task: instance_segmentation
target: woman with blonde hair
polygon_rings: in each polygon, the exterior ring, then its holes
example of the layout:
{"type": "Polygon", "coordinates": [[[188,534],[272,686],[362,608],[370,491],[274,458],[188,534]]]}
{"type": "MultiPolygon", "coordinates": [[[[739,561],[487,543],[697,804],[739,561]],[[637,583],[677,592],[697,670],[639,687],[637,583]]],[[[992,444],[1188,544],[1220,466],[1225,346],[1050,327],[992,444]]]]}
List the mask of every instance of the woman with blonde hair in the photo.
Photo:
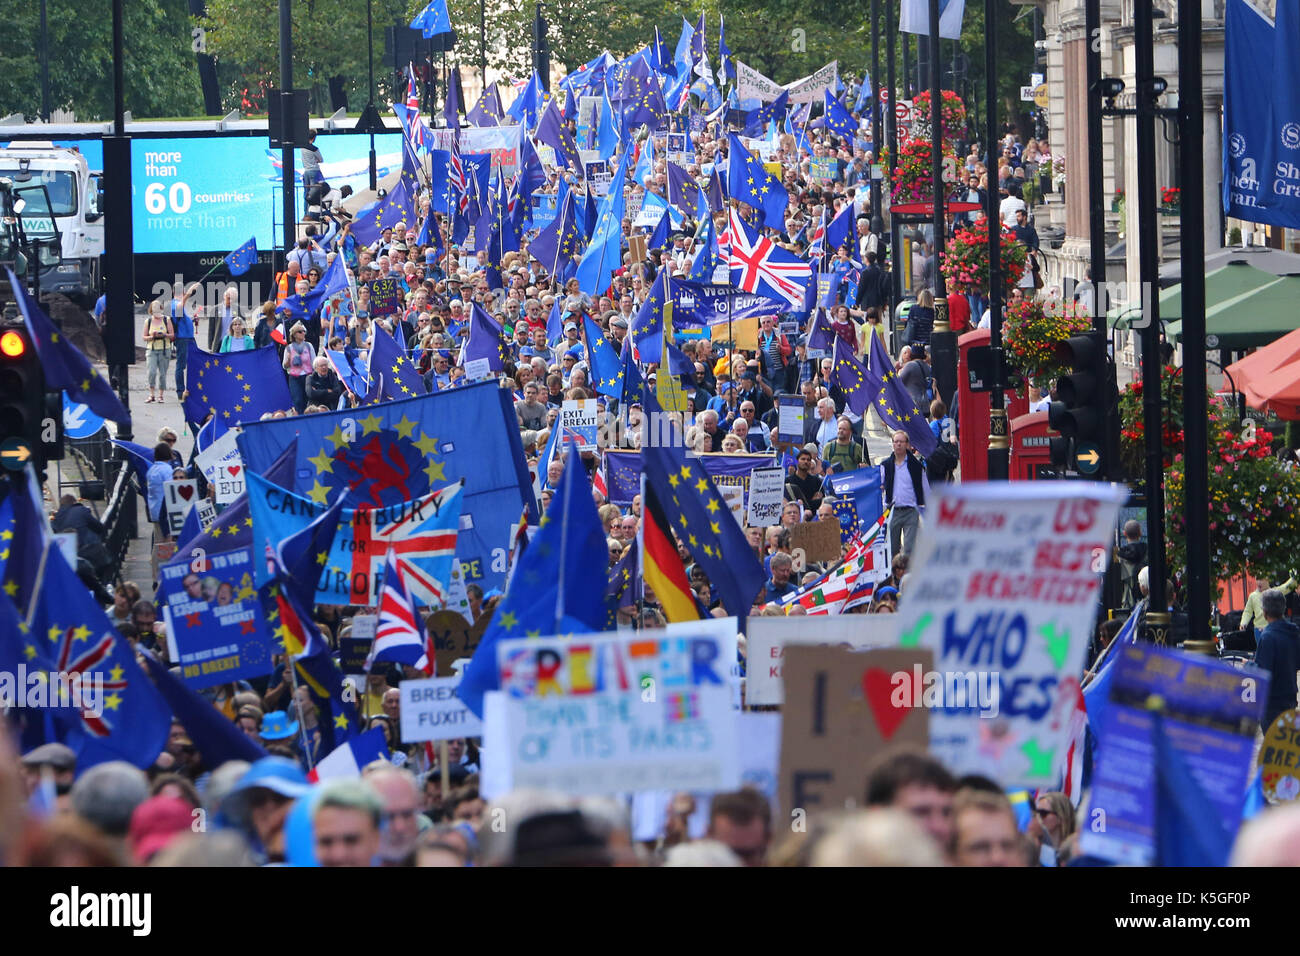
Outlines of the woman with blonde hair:
{"type": "Polygon", "coordinates": [[[229,333],[223,338],[219,350],[220,354],[254,349],[254,341],[251,335],[246,334],[243,318],[236,316],[231,319],[229,333]]]}
{"type": "Polygon", "coordinates": [[[285,348],[282,364],[288,376],[288,382],[295,409],[298,414],[303,414],[307,403],[306,396],[306,379],[312,372],[316,355],[311,343],[306,341],[306,328],[302,322],[296,322],[290,329],[289,340],[285,348]]]}
{"type": "Polygon", "coordinates": [[[163,403],[165,399],[168,366],[170,361],[171,344],[175,337],[175,331],[170,318],[164,313],[162,301],[154,301],[150,307],[150,313],[144,324],[143,336],[147,355],[147,370],[150,396],[145,403],[163,403]],[[155,397],[155,380],[157,387],[155,397]]]}

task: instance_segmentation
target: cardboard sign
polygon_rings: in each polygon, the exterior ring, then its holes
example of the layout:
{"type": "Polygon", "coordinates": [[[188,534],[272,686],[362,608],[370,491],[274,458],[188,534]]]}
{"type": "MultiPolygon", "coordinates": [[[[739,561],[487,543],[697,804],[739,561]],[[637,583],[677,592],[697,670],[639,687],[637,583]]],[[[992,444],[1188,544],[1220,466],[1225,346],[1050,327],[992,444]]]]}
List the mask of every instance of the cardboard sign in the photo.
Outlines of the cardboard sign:
{"type": "Polygon", "coordinates": [[[483,735],[482,723],[454,693],[461,677],[450,677],[403,681],[400,686],[401,696],[400,718],[401,722],[401,739],[405,743],[483,735]]]}
{"type": "Polygon", "coordinates": [[[687,395],[676,375],[664,373],[656,377],[656,395],[661,407],[665,411],[683,413],[687,411],[687,395]]]}
{"type": "Polygon", "coordinates": [[[1106,824],[1081,829],[1080,851],[1124,865],[1149,865],[1157,861],[1157,818],[1175,812],[1167,803],[1160,780],[1192,780],[1203,792],[1179,797],[1202,805],[1205,826],[1219,825],[1230,842],[1241,822],[1242,800],[1251,769],[1260,703],[1268,698],[1268,672],[1240,670],[1226,662],[1142,643],[1116,647],[1107,701],[1102,707],[1092,706],[1099,742],[1087,819],[1106,824]]]}
{"type": "Polygon", "coordinates": [[[1279,714],[1264,736],[1259,758],[1264,795],[1268,802],[1274,804],[1294,801],[1300,794],[1300,711],[1292,709],[1279,714]]]}
{"type": "Polygon", "coordinates": [[[597,399],[564,400],[556,425],[563,430],[561,440],[565,446],[575,447],[579,451],[596,451],[599,409],[597,399]]]}
{"type": "Polygon", "coordinates": [[[758,315],[746,318],[735,319],[730,322],[724,321],[711,327],[710,331],[712,341],[719,342],[732,340],[734,349],[742,351],[756,351],[758,347],[758,315]]]}
{"type": "Polygon", "coordinates": [[[803,442],[806,409],[802,395],[795,396],[780,396],[778,406],[778,438],[780,442],[799,443],[803,442]]]}
{"type": "Polygon", "coordinates": [[[427,627],[435,648],[435,674],[448,675],[453,673],[452,664],[455,660],[472,656],[491,616],[486,611],[472,627],[461,614],[446,609],[434,613],[428,618],[427,627]]]}
{"type": "Polygon", "coordinates": [[[172,479],[164,483],[164,507],[167,517],[168,527],[176,530],[180,529],[189,510],[199,498],[197,483],[194,479],[172,479]]]}
{"type": "Polygon", "coordinates": [[[861,805],[865,798],[867,779],[874,761],[890,748],[910,746],[924,751],[929,740],[929,712],[913,692],[917,677],[932,671],[933,655],[927,650],[877,650],[858,652],[837,647],[795,646],[786,649],[784,668],[785,689],[779,786],[781,810],[778,819],[790,819],[791,810],[801,809],[810,814],[861,805]]]}
{"type": "Polygon", "coordinates": [[[402,309],[403,301],[399,282],[396,278],[386,277],[374,280],[369,283],[370,293],[370,313],[373,318],[382,317],[399,313],[402,309]]]}
{"type": "Polygon", "coordinates": [[[802,552],[805,561],[809,563],[834,562],[839,560],[842,554],[840,528],[837,522],[809,521],[790,527],[791,549],[794,553],[802,552]]]}
{"type": "Polygon", "coordinates": [[[783,617],[757,617],[749,619],[747,624],[746,689],[745,702],[747,706],[782,705],[785,699],[783,676],[786,649],[791,646],[846,646],[854,650],[892,647],[897,643],[896,615],[878,614],[874,615],[831,615],[814,618],[805,616],[783,617]]]}
{"type": "Polygon", "coordinates": [[[1098,592],[1109,555],[1111,530],[1127,489],[1089,483],[1018,482],[935,486],[911,565],[925,570],[913,580],[899,609],[900,644],[934,650],[937,670],[953,674],[996,675],[996,718],[981,717],[981,709],[948,701],[932,715],[932,752],[955,774],[980,772],[1006,787],[1045,788],[1060,780],[1079,697],[1079,678],[1094,625],[1098,592]]]}
{"type": "Polygon", "coordinates": [[[765,527],[779,523],[783,502],[785,478],[784,468],[759,468],[751,471],[745,522],[749,527],[765,527]]]}
{"type": "Polygon", "coordinates": [[[659,639],[610,634],[501,641],[498,650],[502,691],[487,695],[484,725],[484,780],[489,789],[531,787],[560,790],[570,794],[613,794],[665,789],[712,791],[731,789],[740,783],[726,641],[708,629],[680,630],[659,639]]]}
{"type": "Polygon", "coordinates": [[[632,262],[644,262],[649,258],[648,253],[648,238],[642,233],[633,232],[628,238],[629,246],[629,250],[632,262]]]}

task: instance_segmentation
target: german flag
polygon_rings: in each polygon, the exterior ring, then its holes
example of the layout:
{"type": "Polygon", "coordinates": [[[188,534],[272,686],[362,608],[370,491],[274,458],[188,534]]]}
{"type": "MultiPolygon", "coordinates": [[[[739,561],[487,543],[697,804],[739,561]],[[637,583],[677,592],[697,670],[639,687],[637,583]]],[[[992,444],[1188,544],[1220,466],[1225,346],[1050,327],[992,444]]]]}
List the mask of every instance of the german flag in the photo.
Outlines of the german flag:
{"type": "Polygon", "coordinates": [[[701,619],[699,606],[690,587],[664,512],[651,487],[647,484],[644,489],[644,505],[642,518],[643,548],[642,556],[644,580],[652,589],[662,608],[669,623],[674,623],[701,619]]]}

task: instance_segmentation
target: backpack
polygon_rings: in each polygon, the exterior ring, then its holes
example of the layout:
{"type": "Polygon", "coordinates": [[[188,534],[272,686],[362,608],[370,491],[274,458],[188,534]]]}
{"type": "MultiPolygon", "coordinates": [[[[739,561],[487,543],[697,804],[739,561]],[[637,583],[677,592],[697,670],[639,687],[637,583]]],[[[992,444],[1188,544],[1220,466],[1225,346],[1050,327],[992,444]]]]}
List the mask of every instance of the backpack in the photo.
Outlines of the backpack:
{"type": "Polygon", "coordinates": [[[959,463],[959,453],[958,446],[952,442],[940,442],[926,461],[927,473],[931,482],[946,481],[959,463]]]}

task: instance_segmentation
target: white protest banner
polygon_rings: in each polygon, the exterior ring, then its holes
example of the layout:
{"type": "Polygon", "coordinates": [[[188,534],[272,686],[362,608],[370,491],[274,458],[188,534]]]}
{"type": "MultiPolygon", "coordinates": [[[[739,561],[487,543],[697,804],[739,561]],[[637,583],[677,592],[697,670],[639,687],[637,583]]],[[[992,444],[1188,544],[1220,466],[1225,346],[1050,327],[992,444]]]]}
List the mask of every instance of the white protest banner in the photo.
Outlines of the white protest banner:
{"type": "Polygon", "coordinates": [[[790,103],[821,102],[825,89],[834,87],[838,74],[837,61],[833,61],[812,74],[784,85],[779,84],[738,60],[733,60],[737,69],[736,90],[740,99],[758,99],[764,102],[771,102],[777,99],[783,91],[788,92],[790,103]]]}
{"type": "Polygon", "coordinates": [[[778,98],[783,90],[782,86],[740,61],[733,58],[737,73],[736,82],[736,89],[738,97],[742,100],[751,99],[758,99],[764,102],[771,102],[778,98]]]}
{"type": "Polygon", "coordinates": [[[466,379],[471,382],[481,381],[492,376],[489,358],[480,358],[471,360],[465,363],[465,371],[466,379]]]}
{"type": "Polygon", "coordinates": [[[783,395],[778,398],[778,439],[783,442],[798,443],[803,442],[804,428],[804,421],[806,412],[803,397],[798,395],[792,396],[783,395]]]}
{"type": "Polygon", "coordinates": [[[401,738],[404,743],[478,736],[483,732],[482,723],[456,695],[455,690],[460,681],[460,676],[403,681],[399,686],[401,693],[401,738]]]}
{"type": "Polygon", "coordinates": [[[789,92],[789,102],[793,103],[816,102],[822,102],[824,90],[834,89],[838,75],[837,61],[833,61],[812,74],[786,85],[785,89],[789,92]]]}
{"type": "Polygon", "coordinates": [[[522,129],[520,125],[491,127],[465,127],[460,132],[460,150],[462,154],[487,153],[491,154],[491,164],[494,169],[500,170],[508,181],[514,175],[518,168],[522,129]]]}
{"type": "Polygon", "coordinates": [[[807,616],[757,617],[748,620],[746,631],[746,693],[745,702],[747,706],[780,705],[784,703],[783,664],[786,647],[792,645],[827,645],[846,646],[855,650],[892,647],[896,644],[897,629],[894,615],[831,615],[818,617],[811,627],[807,616]]]}
{"type": "Polygon", "coordinates": [[[692,635],[679,631],[674,636],[648,640],[640,635],[599,634],[575,638],[555,637],[501,641],[498,650],[502,690],[485,698],[484,741],[484,785],[496,793],[499,788],[540,787],[577,795],[612,794],[664,789],[711,791],[735,789],[740,777],[724,641],[704,631],[692,635]]]}
{"type": "Polygon", "coordinates": [[[562,444],[576,446],[578,451],[597,451],[597,426],[599,411],[597,399],[579,399],[577,400],[565,400],[562,405],[557,425],[563,429],[561,440],[562,444]]]}
{"type": "Polygon", "coordinates": [[[778,524],[780,519],[784,493],[784,468],[757,468],[751,471],[745,523],[752,527],[765,527],[778,524]]]}
{"type": "Polygon", "coordinates": [[[176,530],[180,529],[189,510],[194,504],[198,497],[197,483],[194,479],[167,480],[164,484],[164,509],[166,513],[169,527],[176,530]]]}
{"type": "Polygon", "coordinates": [[[240,430],[236,427],[228,430],[202,450],[195,455],[195,462],[207,481],[211,484],[215,479],[215,473],[220,462],[234,454],[238,458],[238,450],[236,442],[240,430]]]}
{"type": "Polygon", "coordinates": [[[1066,486],[1019,482],[935,487],[911,562],[916,571],[897,615],[901,647],[932,649],[936,674],[899,691],[932,709],[930,751],[954,774],[981,772],[1005,787],[1050,788],[1058,779],[1068,747],[1071,721],[1079,698],[1079,677],[1094,625],[1099,587],[1106,568],[1118,510],[1129,492],[1124,487],[1077,482],[1066,486]]]}
{"type": "Polygon", "coordinates": [[[650,205],[642,205],[632,222],[632,226],[638,226],[652,227],[657,226],[659,222],[667,212],[667,207],[651,203],[650,205]]]}

